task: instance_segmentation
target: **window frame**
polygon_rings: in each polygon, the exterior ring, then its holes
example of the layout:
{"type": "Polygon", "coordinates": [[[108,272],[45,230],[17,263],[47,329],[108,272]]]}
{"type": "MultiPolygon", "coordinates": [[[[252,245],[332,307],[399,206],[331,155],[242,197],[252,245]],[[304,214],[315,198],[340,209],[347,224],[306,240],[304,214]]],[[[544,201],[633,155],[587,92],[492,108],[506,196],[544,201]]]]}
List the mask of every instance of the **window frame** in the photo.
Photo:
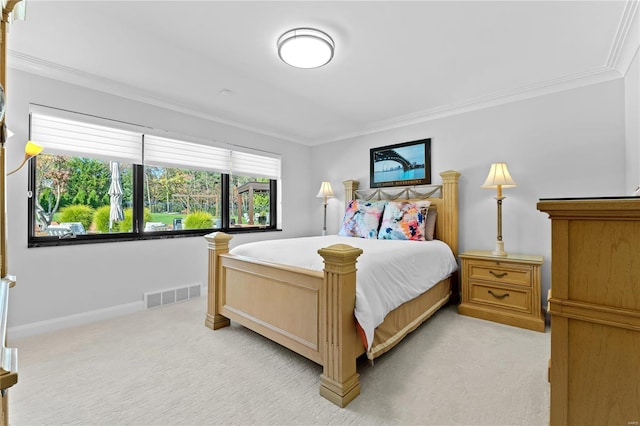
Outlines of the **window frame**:
{"type": "MultiPolygon", "coordinates": [[[[36,203],[36,173],[38,157],[29,160],[28,169],[28,204],[27,208],[28,248],[111,242],[147,240],[203,236],[210,233],[219,231],[231,234],[282,231],[278,227],[278,179],[269,179],[269,212],[270,218],[269,225],[256,225],[249,227],[238,227],[230,225],[230,193],[231,173],[219,173],[221,177],[221,209],[220,216],[221,228],[189,229],[144,232],[144,164],[132,164],[133,172],[133,192],[132,196],[133,222],[132,231],[124,233],[87,234],[68,236],[35,236],[36,225],[35,221],[36,203]]],[[[141,132],[141,151],[145,132],[141,132]]],[[[29,131],[31,136],[31,113],[29,119],[29,131]]],[[[105,123],[112,120],[104,119],[105,123]]],[[[182,168],[189,168],[182,166],[175,166],[182,168]]],[[[74,155],[78,158],[82,155],[74,155]]],[[[117,126],[112,127],[117,130],[117,126]]]]}

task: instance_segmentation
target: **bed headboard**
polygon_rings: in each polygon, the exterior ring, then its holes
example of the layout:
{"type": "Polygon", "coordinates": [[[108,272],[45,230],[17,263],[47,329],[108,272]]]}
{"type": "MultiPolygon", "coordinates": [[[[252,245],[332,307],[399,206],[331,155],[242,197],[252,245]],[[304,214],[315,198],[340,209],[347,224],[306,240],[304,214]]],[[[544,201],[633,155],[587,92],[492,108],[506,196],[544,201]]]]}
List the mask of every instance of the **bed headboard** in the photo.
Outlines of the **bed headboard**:
{"type": "Polygon", "coordinates": [[[343,182],[345,193],[345,204],[354,199],[377,200],[429,200],[438,212],[436,223],[436,237],[449,245],[456,257],[458,253],[458,180],[461,174],[456,171],[449,170],[440,173],[442,184],[438,185],[426,185],[406,187],[395,187],[364,190],[358,190],[359,182],[355,180],[348,180],[343,182]]]}

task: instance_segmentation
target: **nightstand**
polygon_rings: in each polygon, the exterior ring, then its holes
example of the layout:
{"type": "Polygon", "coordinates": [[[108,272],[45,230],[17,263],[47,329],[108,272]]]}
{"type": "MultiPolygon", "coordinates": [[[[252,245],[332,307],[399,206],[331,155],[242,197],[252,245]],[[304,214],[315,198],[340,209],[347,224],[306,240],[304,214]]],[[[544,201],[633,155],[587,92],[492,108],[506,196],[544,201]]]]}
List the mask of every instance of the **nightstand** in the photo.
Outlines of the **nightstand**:
{"type": "Polygon", "coordinates": [[[545,332],[545,321],[541,306],[541,276],[540,269],[543,262],[543,256],[533,255],[511,254],[504,256],[495,256],[489,251],[467,251],[460,255],[461,263],[461,277],[462,301],[458,308],[459,313],[465,315],[542,332],[545,332]]]}

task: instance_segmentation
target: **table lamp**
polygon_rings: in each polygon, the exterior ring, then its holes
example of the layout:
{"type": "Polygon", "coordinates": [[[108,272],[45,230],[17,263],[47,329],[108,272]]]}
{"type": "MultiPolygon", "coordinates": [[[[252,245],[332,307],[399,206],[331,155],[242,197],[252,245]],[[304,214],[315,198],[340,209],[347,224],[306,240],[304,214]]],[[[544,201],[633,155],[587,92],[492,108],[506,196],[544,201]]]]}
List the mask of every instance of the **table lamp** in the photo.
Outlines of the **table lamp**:
{"type": "Polygon", "coordinates": [[[495,198],[497,201],[497,236],[496,247],[492,254],[499,256],[506,256],[507,254],[504,250],[504,242],[502,236],[502,200],[505,198],[502,194],[502,189],[507,188],[516,187],[517,185],[513,180],[507,168],[506,163],[492,163],[487,179],[481,187],[487,189],[497,188],[497,195],[495,198]]]}
{"type": "Polygon", "coordinates": [[[322,236],[326,235],[326,227],[327,205],[327,199],[335,196],[332,190],[331,184],[326,181],[322,181],[320,189],[317,195],[320,198],[324,198],[324,218],[322,236]]]}

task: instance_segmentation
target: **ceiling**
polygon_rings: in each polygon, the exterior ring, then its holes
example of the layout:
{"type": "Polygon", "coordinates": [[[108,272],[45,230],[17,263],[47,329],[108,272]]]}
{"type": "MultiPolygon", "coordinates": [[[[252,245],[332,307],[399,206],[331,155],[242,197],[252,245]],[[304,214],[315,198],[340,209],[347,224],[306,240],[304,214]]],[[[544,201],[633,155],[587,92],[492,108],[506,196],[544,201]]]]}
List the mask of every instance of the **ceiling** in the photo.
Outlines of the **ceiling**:
{"type": "Polygon", "coordinates": [[[637,28],[638,1],[625,1],[367,1],[75,1],[27,0],[26,20],[12,23],[9,36],[8,66],[59,79],[305,145],[315,145],[379,131],[568,88],[622,77],[640,44],[637,28]],[[276,53],[276,40],[282,33],[296,27],[315,27],[329,33],[337,44],[333,61],[319,69],[297,69],[283,63],[276,53]]]}

